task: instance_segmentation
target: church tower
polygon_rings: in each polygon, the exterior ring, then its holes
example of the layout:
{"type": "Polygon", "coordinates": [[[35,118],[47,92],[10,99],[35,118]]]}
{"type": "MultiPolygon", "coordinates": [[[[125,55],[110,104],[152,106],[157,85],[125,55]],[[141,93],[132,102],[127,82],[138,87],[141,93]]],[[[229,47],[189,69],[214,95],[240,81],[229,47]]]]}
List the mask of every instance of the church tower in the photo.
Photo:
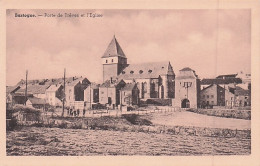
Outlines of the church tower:
{"type": "Polygon", "coordinates": [[[103,82],[109,79],[111,79],[111,77],[115,77],[118,76],[127,65],[127,59],[123,51],[114,35],[113,39],[111,41],[102,57],[103,71],[103,82]]]}

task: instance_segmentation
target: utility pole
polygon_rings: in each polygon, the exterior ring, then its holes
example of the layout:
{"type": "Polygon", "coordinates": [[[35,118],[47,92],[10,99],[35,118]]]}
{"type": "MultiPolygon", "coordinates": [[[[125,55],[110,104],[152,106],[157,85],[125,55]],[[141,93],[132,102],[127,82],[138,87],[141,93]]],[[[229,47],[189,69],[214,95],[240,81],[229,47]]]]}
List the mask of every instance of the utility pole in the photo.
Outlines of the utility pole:
{"type": "Polygon", "coordinates": [[[26,106],[27,98],[27,84],[28,74],[28,70],[26,70],[26,81],[25,94],[25,104],[26,106]]]}
{"type": "Polygon", "coordinates": [[[91,102],[91,82],[90,85],[90,111],[92,109],[91,102]]]}
{"type": "Polygon", "coordinates": [[[65,80],[66,68],[64,68],[64,92],[63,103],[62,114],[62,118],[64,115],[64,108],[66,95],[65,90],[65,80]]]}

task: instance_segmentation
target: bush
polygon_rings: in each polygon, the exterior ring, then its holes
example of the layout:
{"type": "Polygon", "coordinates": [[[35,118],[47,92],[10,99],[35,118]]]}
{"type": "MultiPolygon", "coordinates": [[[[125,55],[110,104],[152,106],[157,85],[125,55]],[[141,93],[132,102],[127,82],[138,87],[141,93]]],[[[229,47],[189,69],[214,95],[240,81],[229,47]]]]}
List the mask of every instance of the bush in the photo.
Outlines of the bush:
{"type": "Polygon", "coordinates": [[[129,122],[132,124],[137,125],[152,125],[152,122],[146,119],[145,119],[140,118],[140,116],[136,114],[125,114],[121,116],[123,117],[129,122]]]}

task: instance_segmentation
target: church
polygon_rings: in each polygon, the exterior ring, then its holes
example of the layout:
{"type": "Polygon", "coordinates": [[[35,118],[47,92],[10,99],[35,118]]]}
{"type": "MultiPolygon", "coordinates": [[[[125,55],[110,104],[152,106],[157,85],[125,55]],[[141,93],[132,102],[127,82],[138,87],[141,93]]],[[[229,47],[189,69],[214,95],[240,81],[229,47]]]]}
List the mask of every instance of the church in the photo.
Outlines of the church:
{"type": "MultiPolygon", "coordinates": [[[[136,64],[127,64],[127,58],[125,54],[117,40],[115,36],[114,36],[104,53],[102,57],[103,73],[103,83],[110,82],[117,82],[122,80],[126,83],[131,84],[129,83],[136,84],[139,91],[138,99],[145,100],[153,98],[167,99],[174,98],[175,94],[174,90],[174,86],[175,74],[171,65],[169,61],[163,62],[156,62],[136,64]]],[[[104,99],[105,96],[100,95],[100,98],[104,99]]]]}

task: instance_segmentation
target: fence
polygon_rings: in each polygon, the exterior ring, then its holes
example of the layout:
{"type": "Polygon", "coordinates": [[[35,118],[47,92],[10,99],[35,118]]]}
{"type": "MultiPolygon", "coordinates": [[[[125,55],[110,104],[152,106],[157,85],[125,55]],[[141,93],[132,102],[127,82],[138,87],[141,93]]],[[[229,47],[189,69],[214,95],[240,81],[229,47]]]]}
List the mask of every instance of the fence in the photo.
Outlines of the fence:
{"type": "MultiPolygon", "coordinates": [[[[126,107],[123,107],[122,110],[118,109],[114,110],[107,110],[103,109],[97,110],[86,110],[84,114],[82,110],[80,110],[79,115],[75,116],[78,117],[94,117],[111,116],[120,116],[126,114],[137,114],[141,115],[142,114],[157,113],[161,113],[174,112],[178,111],[178,112],[182,111],[186,111],[187,109],[188,108],[170,107],[163,107],[163,106],[161,107],[145,108],[144,109],[140,108],[136,109],[138,110],[127,111],[126,107]]],[[[64,116],[69,116],[74,117],[69,114],[68,114],[64,116]]]]}

